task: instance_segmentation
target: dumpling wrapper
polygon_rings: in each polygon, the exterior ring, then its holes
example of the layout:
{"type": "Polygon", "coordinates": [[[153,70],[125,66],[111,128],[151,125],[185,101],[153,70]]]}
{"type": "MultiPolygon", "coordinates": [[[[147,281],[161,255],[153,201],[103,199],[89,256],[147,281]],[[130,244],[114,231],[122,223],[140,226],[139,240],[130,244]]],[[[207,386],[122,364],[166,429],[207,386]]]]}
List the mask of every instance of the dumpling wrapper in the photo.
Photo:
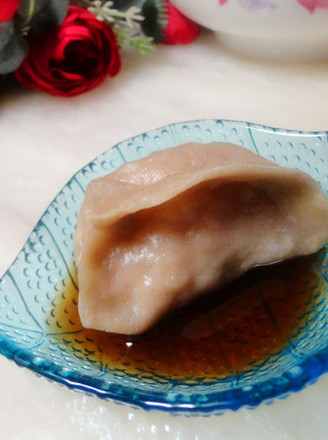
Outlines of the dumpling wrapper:
{"type": "Polygon", "coordinates": [[[75,254],[79,283],[79,312],[82,324],[87,328],[126,334],[138,334],[148,329],[171,310],[186,304],[213,286],[222,286],[254,267],[313,253],[328,242],[328,199],[316,182],[303,172],[279,166],[241,147],[231,144],[189,144],[153,153],[145,158],[125,164],[113,173],[93,181],[88,185],[84,202],[79,215],[75,238],[75,254]]]}

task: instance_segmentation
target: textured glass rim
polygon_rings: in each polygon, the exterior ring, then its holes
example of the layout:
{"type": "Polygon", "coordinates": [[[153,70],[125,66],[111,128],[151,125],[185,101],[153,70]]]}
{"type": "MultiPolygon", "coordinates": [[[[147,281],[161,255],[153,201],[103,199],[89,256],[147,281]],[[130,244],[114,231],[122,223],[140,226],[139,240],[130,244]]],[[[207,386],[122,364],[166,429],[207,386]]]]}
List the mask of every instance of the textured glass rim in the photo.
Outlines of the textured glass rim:
{"type": "MultiPolygon", "coordinates": [[[[211,392],[211,384],[207,385],[210,391],[206,392],[207,403],[197,401],[197,397],[205,393],[195,391],[195,403],[184,403],[183,399],[176,398],[174,403],[170,402],[165,393],[145,391],[124,385],[108,384],[108,382],[99,378],[92,379],[89,375],[81,375],[74,372],[63,371],[61,367],[51,362],[35,357],[29,350],[17,348],[15,344],[0,333],[0,353],[20,366],[28,368],[35,373],[73,389],[83,391],[89,394],[118,403],[124,403],[135,408],[142,408],[148,410],[158,410],[180,415],[203,415],[220,414],[228,410],[237,410],[242,407],[253,409],[262,403],[270,404],[277,398],[286,398],[290,393],[300,391],[307,385],[315,383],[322,374],[328,372],[328,346],[320,350],[314,355],[299,363],[299,368],[262,382],[252,384],[252,391],[236,387],[228,391],[211,392]],[[283,377],[283,381],[279,380],[283,377]]],[[[236,120],[214,119],[196,119],[198,120],[182,121],[156,128],[129,138],[111,147],[110,149],[117,148],[123,143],[140,136],[153,134],[160,130],[171,129],[177,126],[212,122],[238,125],[248,129],[252,140],[251,130],[262,131],[280,134],[286,134],[304,137],[323,136],[328,138],[328,131],[304,131],[270,127],[265,125],[236,120]]],[[[74,174],[64,187],[68,184],[85,169],[104,154],[104,152],[74,174]]],[[[38,222],[31,232],[38,230],[43,218],[44,213],[38,222]]],[[[62,189],[49,205],[50,207],[62,192],[62,189]]]]}

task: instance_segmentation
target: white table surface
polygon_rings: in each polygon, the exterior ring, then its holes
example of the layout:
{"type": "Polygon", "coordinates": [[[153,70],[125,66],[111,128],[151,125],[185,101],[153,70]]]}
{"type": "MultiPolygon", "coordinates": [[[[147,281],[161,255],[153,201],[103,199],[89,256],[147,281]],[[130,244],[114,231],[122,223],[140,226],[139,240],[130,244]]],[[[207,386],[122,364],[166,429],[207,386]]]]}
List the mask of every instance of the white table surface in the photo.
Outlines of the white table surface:
{"type": "MultiPolygon", "coordinates": [[[[150,57],[143,57],[135,52],[125,51],[123,55],[123,68],[120,74],[93,91],[75,98],[57,98],[38,92],[11,87],[0,96],[0,274],[4,273],[20,250],[31,230],[47,206],[73,173],[109,147],[122,140],[147,130],[173,122],[204,118],[238,119],[286,128],[310,130],[328,130],[328,62],[316,64],[275,64],[238,57],[223,49],[211,33],[204,32],[198,41],[189,46],[161,47],[150,57]]],[[[284,400],[279,400],[270,406],[262,405],[255,410],[242,409],[236,413],[229,412],[222,416],[205,418],[184,418],[133,410],[75,392],[40,378],[0,356],[0,438],[6,440],[136,440],[140,439],[212,440],[326,440],[328,435],[328,375],[323,376],[316,384],[284,400]]]]}

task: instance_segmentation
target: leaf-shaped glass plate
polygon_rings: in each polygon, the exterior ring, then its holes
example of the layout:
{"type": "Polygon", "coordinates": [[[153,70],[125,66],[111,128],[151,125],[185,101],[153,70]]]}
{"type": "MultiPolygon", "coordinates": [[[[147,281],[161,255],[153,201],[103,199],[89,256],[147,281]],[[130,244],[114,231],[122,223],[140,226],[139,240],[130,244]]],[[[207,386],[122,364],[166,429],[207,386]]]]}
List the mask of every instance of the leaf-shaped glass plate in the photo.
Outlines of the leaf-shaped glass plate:
{"type": "Polygon", "coordinates": [[[147,409],[158,409],[186,415],[203,414],[219,414],[228,409],[235,410],[245,405],[254,407],[263,401],[269,402],[276,397],[284,397],[290,392],[300,390],[306,385],[315,381],[328,367],[327,257],[325,249],[315,256],[314,262],[318,275],[318,280],[314,285],[304,284],[302,292],[310,290],[306,307],[298,317],[299,325],[295,327],[294,332],[279,349],[235,374],[178,378],[156,372],[156,368],[133,368],[125,362],[111,364],[106,361],[101,341],[84,330],[79,321],[76,310],[77,298],[77,279],[73,259],[73,235],[79,210],[84,197],[86,185],[93,179],[111,172],[125,162],[141,158],[156,150],[170,148],[188,141],[204,142],[227,141],[238,144],[282,165],[301,169],[320,182],[326,192],[328,188],[328,149],[326,132],[309,133],[271,128],[238,121],[210,120],[201,120],[174,124],[144,133],[116,145],[97,158],[73,176],[52,202],[32,232],[19,255],[0,281],[0,351],[5,356],[41,375],[66,385],[113,401],[147,409]]]}

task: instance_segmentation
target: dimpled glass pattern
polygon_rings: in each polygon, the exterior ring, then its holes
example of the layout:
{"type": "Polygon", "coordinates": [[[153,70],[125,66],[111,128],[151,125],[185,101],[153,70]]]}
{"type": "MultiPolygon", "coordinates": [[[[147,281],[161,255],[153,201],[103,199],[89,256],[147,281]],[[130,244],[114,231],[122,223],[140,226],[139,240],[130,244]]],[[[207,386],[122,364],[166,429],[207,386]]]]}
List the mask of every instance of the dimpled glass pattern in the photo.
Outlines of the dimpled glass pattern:
{"type": "Polygon", "coordinates": [[[170,125],[137,136],[120,143],[104,153],[73,176],[50,205],[30,235],[21,252],[0,281],[0,350],[2,354],[37,373],[73,388],[136,407],[148,409],[158,409],[186,415],[219,414],[228,409],[237,409],[244,405],[254,407],[263,401],[270,402],[277,397],[284,397],[293,391],[297,391],[315,380],[328,369],[328,314],[327,305],[328,257],[324,249],[313,258],[320,275],[320,281],[312,298],[301,326],[290,344],[236,377],[210,380],[176,381],[148,372],[126,370],[122,368],[112,368],[95,356],[81,326],[74,316],[64,312],[59,315],[56,310],[62,295],[76,310],[77,300],[77,280],[74,266],[72,239],[79,210],[83,199],[86,186],[91,180],[111,172],[125,162],[143,157],[154,151],[169,148],[190,141],[202,142],[227,141],[238,144],[282,165],[301,169],[320,182],[327,193],[328,187],[328,155],[327,132],[309,133],[277,129],[242,122],[217,120],[201,120],[170,125]]]}

